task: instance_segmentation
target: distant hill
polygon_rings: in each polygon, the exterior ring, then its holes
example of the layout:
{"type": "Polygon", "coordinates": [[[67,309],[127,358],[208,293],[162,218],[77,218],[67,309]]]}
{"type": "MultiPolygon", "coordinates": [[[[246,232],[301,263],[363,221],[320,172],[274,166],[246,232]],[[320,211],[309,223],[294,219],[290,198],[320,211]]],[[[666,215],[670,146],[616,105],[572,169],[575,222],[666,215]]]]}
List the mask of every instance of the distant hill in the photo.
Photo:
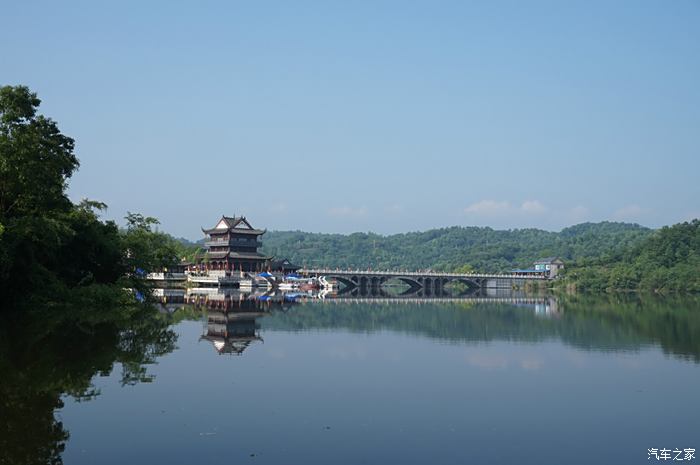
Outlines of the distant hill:
{"type": "Polygon", "coordinates": [[[174,240],[186,247],[194,247],[199,246],[204,244],[204,239],[199,240],[194,242],[186,238],[182,237],[176,237],[172,236],[174,240]]]}
{"type": "Polygon", "coordinates": [[[636,224],[609,222],[585,223],[570,227],[557,233],[536,229],[495,230],[488,227],[453,227],[384,236],[371,233],[335,234],[309,233],[298,231],[271,231],[264,235],[262,252],[279,257],[286,257],[299,265],[316,266],[386,269],[392,268],[453,270],[467,265],[478,271],[494,272],[529,266],[536,259],[548,256],[558,256],[569,262],[580,262],[618,259],[628,250],[641,242],[652,234],[652,230],[636,224]]]}

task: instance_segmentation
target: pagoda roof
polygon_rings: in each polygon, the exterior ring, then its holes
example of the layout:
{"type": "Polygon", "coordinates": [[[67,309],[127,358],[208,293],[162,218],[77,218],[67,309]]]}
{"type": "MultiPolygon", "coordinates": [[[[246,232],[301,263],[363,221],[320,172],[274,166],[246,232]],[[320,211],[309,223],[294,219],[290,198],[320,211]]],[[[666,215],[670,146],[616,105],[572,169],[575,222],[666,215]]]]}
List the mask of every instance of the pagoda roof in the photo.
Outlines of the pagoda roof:
{"type": "Polygon", "coordinates": [[[205,234],[233,232],[236,233],[260,235],[266,233],[265,229],[262,230],[253,228],[244,216],[237,217],[235,216],[231,217],[223,216],[221,218],[214,228],[207,229],[201,228],[205,234]]]}
{"type": "Polygon", "coordinates": [[[301,267],[294,264],[289,260],[289,259],[285,258],[284,259],[280,259],[274,260],[271,262],[271,268],[276,269],[280,268],[280,269],[284,268],[297,270],[301,268],[301,267]]]}
{"type": "Polygon", "coordinates": [[[228,256],[228,252],[224,252],[226,251],[222,252],[207,252],[207,256],[210,258],[217,259],[225,258],[228,256]]]}
{"type": "Polygon", "coordinates": [[[225,234],[229,233],[242,234],[261,235],[266,233],[266,230],[254,229],[232,228],[228,229],[214,228],[208,229],[200,228],[204,233],[209,235],[216,234],[225,234]]]}
{"type": "Polygon", "coordinates": [[[200,340],[207,340],[212,343],[216,351],[220,354],[227,353],[235,355],[241,355],[244,350],[249,346],[251,342],[258,341],[262,341],[263,339],[257,335],[232,337],[225,338],[220,336],[207,334],[200,337],[200,340]]]}

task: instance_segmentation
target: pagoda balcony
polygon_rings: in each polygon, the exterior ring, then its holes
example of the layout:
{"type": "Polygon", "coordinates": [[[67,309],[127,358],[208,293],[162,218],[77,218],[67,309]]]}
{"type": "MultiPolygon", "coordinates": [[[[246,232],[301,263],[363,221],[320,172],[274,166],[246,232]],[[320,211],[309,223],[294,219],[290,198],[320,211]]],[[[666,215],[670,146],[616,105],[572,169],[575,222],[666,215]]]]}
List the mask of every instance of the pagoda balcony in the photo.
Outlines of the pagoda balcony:
{"type": "Polygon", "coordinates": [[[222,247],[226,246],[237,247],[253,247],[257,248],[262,246],[262,241],[258,241],[254,240],[253,241],[237,239],[231,239],[225,240],[213,240],[205,241],[205,247],[222,247]]]}

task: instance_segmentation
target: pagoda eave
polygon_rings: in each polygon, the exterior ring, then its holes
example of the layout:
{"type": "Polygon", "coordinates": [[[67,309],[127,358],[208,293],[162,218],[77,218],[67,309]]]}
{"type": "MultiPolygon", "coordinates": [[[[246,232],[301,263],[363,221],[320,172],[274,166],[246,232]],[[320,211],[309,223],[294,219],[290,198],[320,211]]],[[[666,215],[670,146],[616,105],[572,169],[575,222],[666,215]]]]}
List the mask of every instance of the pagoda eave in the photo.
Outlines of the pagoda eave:
{"type": "Polygon", "coordinates": [[[201,228],[202,232],[209,235],[214,234],[228,234],[226,233],[235,234],[243,234],[258,235],[262,235],[266,233],[266,229],[262,230],[252,229],[244,229],[232,228],[228,229],[218,228],[207,229],[201,228]]]}

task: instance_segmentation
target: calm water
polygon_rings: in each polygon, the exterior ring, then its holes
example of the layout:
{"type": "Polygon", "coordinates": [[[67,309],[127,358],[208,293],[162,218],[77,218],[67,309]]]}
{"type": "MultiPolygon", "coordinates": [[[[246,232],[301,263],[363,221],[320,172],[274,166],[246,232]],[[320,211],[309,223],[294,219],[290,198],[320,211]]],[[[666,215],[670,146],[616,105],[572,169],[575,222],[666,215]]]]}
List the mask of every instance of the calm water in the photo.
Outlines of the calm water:
{"type": "Polygon", "coordinates": [[[649,463],[647,448],[698,448],[700,444],[700,302],[696,299],[602,299],[568,297],[512,304],[499,302],[357,302],[312,302],[292,304],[211,302],[208,309],[170,305],[163,326],[87,336],[87,342],[53,332],[49,339],[32,340],[33,330],[25,327],[22,337],[3,338],[3,403],[1,464],[60,457],[68,464],[218,464],[222,463],[281,464],[582,463],[649,463]]]}

